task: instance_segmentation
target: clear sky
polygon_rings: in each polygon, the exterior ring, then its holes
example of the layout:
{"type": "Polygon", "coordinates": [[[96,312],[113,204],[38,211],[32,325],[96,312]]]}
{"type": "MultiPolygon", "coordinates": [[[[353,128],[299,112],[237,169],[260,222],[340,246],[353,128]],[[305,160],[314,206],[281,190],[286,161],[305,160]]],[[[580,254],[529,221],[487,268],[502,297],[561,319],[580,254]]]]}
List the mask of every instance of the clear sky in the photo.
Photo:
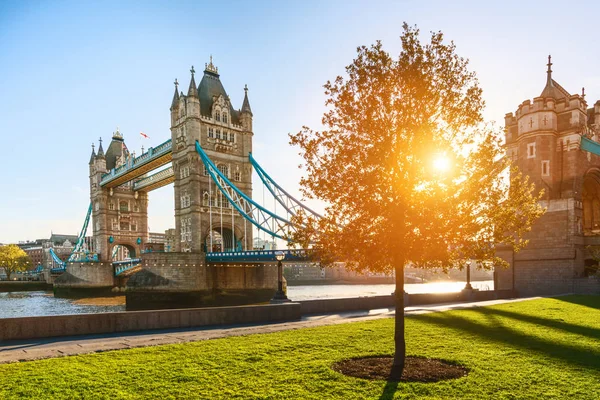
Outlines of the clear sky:
{"type": "MultiPolygon", "coordinates": [[[[545,85],[547,54],[553,54],[553,77],[570,92],[578,94],[585,85],[589,105],[600,99],[600,41],[597,28],[600,9],[598,0],[572,3],[545,1],[294,1],[253,2],[203,1],[1,1],[0,11],[0,244],[48,237],[50,232],[76,234],[80,229],[89,201],[88,163],[92,144],[102,135],[106,145],[118,125],[131,151],[158,144],[169,138],[169,111],[175,77],[187,91],[191,64],[201,73],[211,54],[235,108],[241,108],[244,84],[248,84],[250,101],[254,116],[254,155],[264,168],[291,193],[297,193],[301,162],[297,149],[289,147],[287,133],[299,131],[302,125],[318,127],[324,108],[323,84],[341,73],[354,57],[357,45],[370,45],[380,38],[389,52],[398,53],[402,21],[418,25],[422,31],[440,30],[457,44],[457,53],[471,60],[471,68],[477,71],[487,104],[486,118],[502,124],[504,113],[514,111],[522,101],[539,95],[545,85]],[[148,141],[139,137],[140,130],[151,136],[148,141]]],[[[172,185],[150,193],[150,230],[159,232],[174,226],[172,185]]],[[[255,178],[255,194],[262,193],[255,178]]]]}

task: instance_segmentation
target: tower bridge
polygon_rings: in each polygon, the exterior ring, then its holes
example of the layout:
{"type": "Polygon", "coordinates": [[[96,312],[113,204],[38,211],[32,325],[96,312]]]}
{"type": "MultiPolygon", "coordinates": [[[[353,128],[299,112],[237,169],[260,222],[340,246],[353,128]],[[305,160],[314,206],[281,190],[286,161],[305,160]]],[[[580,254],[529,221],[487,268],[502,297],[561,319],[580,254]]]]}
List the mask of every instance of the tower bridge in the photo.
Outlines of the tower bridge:
{"type": "MultiPolygon", "coordinates": [[[[52,271],[57,274],[67,271],[55,279],[55,287],[71,290],[88,286],[110,286],[130,269],[139,268],[139,272],[131,273],[127,284],[128,302],[131,292],[137,303],[149,302],[155,304],[157,297],[169,307],[169,293],[195,293],[194,305],[209,292],[235,291],[237,296],[260,291],[261,296],[245,296],[263,302],[268,291],[271,296],[277,285],[274,252],[253,252],[253,230],[257,229],[274,238],[288,239],[296,228],[288,219],[300,208],[319,216],[288,193],[267,174],[252,156],[253,116],[246,86],[241,108],[234,108],[211,58],[197,86],[193,66],[187,94],[179,90],[179,82],[175,80],[175,89],[170,107],[170,138],[137,156],[129,151],[122,134],[117,128],[106,151],[100,138],[97,153],[93,144],[89,163],[90,183],[90,206],[82,232],[84,236],[89,222],[92,226],[96,255],[89,257],[77,244],[73,256],[52,271]],[[148,222],[148,192],[172,183],[174,188],[176,245],[173,253],[144,253],[143,248],[149,239],[148,222]],[[280,206],[280,215],[253,200],[252,170],[257,169],[262,183],[280,206]],[[126,248],[131,260],[114,260],[115,250],[119,246],[126,248]]],[[[295,261],[307,259],[307,252],[287,253],[295,261]]]]}

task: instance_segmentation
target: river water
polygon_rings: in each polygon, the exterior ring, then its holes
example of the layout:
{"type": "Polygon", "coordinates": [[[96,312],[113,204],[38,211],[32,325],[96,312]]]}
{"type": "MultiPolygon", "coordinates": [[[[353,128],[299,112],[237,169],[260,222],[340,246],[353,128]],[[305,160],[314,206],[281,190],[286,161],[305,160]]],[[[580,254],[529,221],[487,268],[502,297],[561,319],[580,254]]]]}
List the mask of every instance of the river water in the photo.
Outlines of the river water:
{"type": "MultiPolygon", "coordinates": [[[[125,305],[114,305],[106,306],[77,304],[73,301],[68,299],[55,298],[51,292],[34,291],[32,292],[0,292],[0,318],[73,314],[125,311],[125,305]]],[[[382,284],[378,285],[328,285],[288,286],[288,297],[293,300],[298,301],[315,299],[342,298],[384,295],[391,294],[394,290],[394,284],[382,284]]],[[[458,292],[464,288],[466,282],[435,282],[419,284],[405,284],[406,293],[431,293],[458,292]]],[[[493,290],[493,281],[480,281],[472,282],[472,286],[481,290],[493,290]]]]}

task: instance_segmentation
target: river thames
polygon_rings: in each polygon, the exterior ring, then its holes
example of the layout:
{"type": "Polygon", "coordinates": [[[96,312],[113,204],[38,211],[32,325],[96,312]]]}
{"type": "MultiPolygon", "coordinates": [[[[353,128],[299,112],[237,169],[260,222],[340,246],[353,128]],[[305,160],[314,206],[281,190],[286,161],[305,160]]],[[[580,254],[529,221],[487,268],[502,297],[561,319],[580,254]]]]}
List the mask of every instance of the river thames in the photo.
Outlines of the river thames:
{"type": "MultiPolygon", "coordinates": [[[[0,318],[39,316],[125,311],[125,304],[110,305],[86,304],[86,301],[55,298],[51,292],[37,291],[27,292],[0,292],[0,318]]],[[[298,301],[315,299],[344,298],[383,295],[391,294],[394,290],[394,284],[382,284],[378,285],[328,285],[288,286],[288,297],[293,300],[298,301]]],[[[432,293],[457,292],[464,288],[466,282],[434,282],[419,284],[405,284],[406,293],[432,293]]],[[[493,280],[472,282],[473,287],[482,290],[493,290],[493,280]]],[[[124,302],[124,295],[112,302],[124,302]]]]}

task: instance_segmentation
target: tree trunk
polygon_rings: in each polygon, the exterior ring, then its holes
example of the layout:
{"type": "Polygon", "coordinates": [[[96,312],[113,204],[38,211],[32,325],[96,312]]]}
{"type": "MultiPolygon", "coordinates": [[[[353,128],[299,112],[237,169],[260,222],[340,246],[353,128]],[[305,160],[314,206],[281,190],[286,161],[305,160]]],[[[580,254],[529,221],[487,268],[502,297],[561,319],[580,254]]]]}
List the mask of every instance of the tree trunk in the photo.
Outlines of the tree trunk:
{"type": "Polygon", "coordinates": [[[395,313],[395,330],[394,334],[395,350],[394,358],[391,372],[390,373],[390,379],[400,379],[404,370],[406,350],[405,339],[404,303],[404,262],[402,261],[396,263],[395,268],[395,284],[396,282],[395,293],[396,306],[395,313]]]}

